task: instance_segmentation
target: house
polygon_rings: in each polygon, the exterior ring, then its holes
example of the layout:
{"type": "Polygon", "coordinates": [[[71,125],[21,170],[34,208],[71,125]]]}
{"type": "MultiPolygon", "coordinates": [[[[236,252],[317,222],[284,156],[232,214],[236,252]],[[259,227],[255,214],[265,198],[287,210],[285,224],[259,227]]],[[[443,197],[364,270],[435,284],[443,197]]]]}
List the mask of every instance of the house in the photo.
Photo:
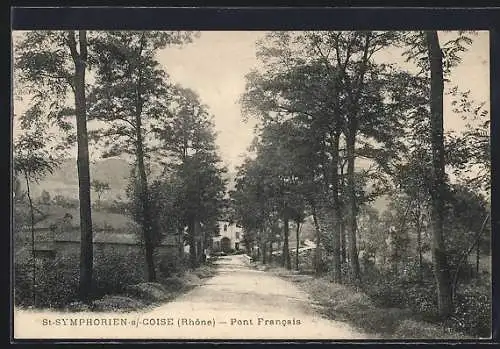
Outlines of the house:
{"type": "Polygon", "coordinates": [[[212,238],[212,245],[214,251],[219,251],[228,252],[233,249],[238,250],[242,248],[241,244],[242,234],[242,228],[230,222],[226,221],[219,221],[218,223],[220,235],[212,238]]]}
{"type": "MultiPolygon", "coordinates": [[[[41,258],[53,258],[57,256],[78,256],[80,252],[80,243],[81,239],[79,213],[79,209],[69,209],[51,205],[46,211],[45,217],[36,223],[34,227],[35,245],[35,255],[41,258]]],[[[105,254],[118,254],[125,255],[142,254],[143,245],[140,240],[140,227],[130,217],[120,214],[97,211],[92,211],[94,256],[105,254]]],[[[179,236],[168,235],[157,248],[157,253],[161,255],[179,252],[179,236]]],[[[31,229],[27,226],[22,232],[25,241],[31,241],[31,229]]]]}

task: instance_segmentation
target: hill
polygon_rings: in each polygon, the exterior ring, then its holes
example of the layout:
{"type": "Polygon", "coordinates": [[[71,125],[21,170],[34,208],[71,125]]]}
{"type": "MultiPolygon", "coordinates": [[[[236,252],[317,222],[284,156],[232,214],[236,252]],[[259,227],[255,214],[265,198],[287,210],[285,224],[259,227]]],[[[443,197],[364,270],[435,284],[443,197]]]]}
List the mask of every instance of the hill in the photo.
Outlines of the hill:
{"type": "MultiPolygon", "coordinates": [[[[76,159],[65,159],[62,163],[53,173],[45,177],[37,183],[34,183],[31,189],[33,197],[39,197],[42,191],[45,190],[53,197],[57,195],[62,195],[66,197],[74,198],[78,198],[78,180],[76,159]]],[[[90,168],[91,179],[94,179],[110,183],[111,190],[103,195],[102,199],[104,200],[116,197],[118,195],[124,195],[132,167],[130,163],[123,159],[119,158],[108,158],[91,163],[90,168]]],[[[24,182],[21,189],[25,190],[24,182]]]]}

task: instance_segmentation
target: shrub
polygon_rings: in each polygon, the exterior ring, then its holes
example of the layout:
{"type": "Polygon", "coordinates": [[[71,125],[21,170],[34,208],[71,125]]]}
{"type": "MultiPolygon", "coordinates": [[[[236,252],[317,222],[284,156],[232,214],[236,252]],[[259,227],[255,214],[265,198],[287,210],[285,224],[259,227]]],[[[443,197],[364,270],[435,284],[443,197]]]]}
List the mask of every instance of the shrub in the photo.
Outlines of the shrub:
{"type": "MultiPolygon", "coordinates": [[[[348,313],[349,319],[357,326],[370,332],[382,334],[385,336],[390,336],[395,332],[396,328],[408,315],[408,310],[396,308],[387,308],[383,309],[375,307],[366,307],[358,310],[354,313],[348,313]]],[[[353,304],[354,309],[357,307],[353,304]]]]}
{"type": "Polygon", "coordinates": [[[476,285],[468,285],[459,288],[454,300],[455,308],[454,313],[448,322],[453,328],[476,337],[491,337],[491,305],[490,288],[476,285]]]}
{"type": "Polygon", "coordinates": [[[166,288],[162,285],[158,283],[146,282],[148,283],[142,283],[134,285],[130,285],[125,288],[126,294],[146,301],[151,302],[163,301],[168,299],[168,292],[166,288]]]}
{"type": "MultiPolygon", "coordinates": [[[[72,258],[66,257],[59,257],[52,260],[39,261],[36,270],[36,285],[35,289],[36,295],[36,306],[47,308],[60,308],[76,300],[78,295],[78,279],[79,281],[78,267],[72,258]]],[[[28,260],[23,261],[16,261],[14,273],[15,281],[15,304],[21,306],[33,306],[32,293],[33,289],[32,278],[32,263],[28,260]]]]}
{"type": "MultiPolygon", "coordinates": [[[[369,280],[365,280],[365,291],[379,306],[409,308],[414,312],[415,318],[431,322],[433,326],[439,323],[436,286],[432,276],[432,267],[427,263],[424,267],[424,277],[422,282],[418,281],[419,276],[418,265],[409,263],[403,266],[402,273],[395,274],[388,272],[371,275],[369,280]]],[[[440,324],[452,329],[455,334],[450,332],[452,336],[459,332],[476,337],[489,337],[491,333],[491,310],[490,283],[488,277],[473,279],[474,284],[459,284],[454,301],[455,309],[450,319],[440,324]]],[[[429,329],[423,329],[430,333],[434,333],[429,329]]]]}
{"type": "Polygon", "coordinates": [[[142,256],[132,254],[128,255],[112,254],[100,254],[95,258],[94,269],[94,295],[99,298],[107,294],[112,294],[121,293],[125,291],[126,286],[137,284],[143,282],[146,278],[144,263],[142,256]]]}
{"type": "Polygon", "coordinates": [[[162,279],[162,284],[166,290],[170,291],[178,291],[184,288],[186,284],[186,278],[184,277],[175,276],[171,277],[162,279]]]}
{"type": "Polygon", "coordinates": [[[125,312],[132,311],[143,308],[145,306],[144,302],[127,296],[108,295],[100,299],[93,302],[93,310],[97,311],[110,312],[125,312]]]}
{"type": "Polygon", "coordinates": [[[187,256],[181,256],[176,253],[170,253],[162,256],[159,265],[159,271],[163,277],[170,277],[173,275],[179,275],[183,273],[188,269],[189,263],[187,256]]]}
{"type": "Polygon", "coordinates": [[[198,277],[204,279],[202,278],[207,278],[212,277],[215,273],[213,267],[207,265],[203,265],[193,271],[194,274],[198,277]]]}
{"type": "Polygon", "coordinates": [[[425,322],[408,319],[400,322],[395,331],[394,336],[395,338],[410,339],[459,339],[464,337],[445,327],[432,324],[425,322]]]}

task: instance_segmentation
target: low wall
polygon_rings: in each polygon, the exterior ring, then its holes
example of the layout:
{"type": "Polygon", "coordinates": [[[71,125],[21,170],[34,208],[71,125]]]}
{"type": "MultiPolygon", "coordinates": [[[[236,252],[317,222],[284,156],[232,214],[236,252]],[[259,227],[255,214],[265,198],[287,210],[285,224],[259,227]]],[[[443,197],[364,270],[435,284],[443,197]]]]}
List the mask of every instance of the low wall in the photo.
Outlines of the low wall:
{"type": "MultiPolygon", "coordinates": [[[[144,246],[139,245],[112,243],[94,243],[93,253],[94,251],[94,263],[98,264],[102,260],[107,259],[103,257],[116,256],[122,256],[131,260],[134,260],[144,258],[144,246]]],[[[76,262],[79,260],[80,250],[80,243],[72,241],[58,241],[54,243],[55,256],[74,257],[76,262]]],[[[155,251],[156,258],[158,262],[165,256],[179,253],[178,247],[173,245],[161,245],[156,248],[155,251]]]]}

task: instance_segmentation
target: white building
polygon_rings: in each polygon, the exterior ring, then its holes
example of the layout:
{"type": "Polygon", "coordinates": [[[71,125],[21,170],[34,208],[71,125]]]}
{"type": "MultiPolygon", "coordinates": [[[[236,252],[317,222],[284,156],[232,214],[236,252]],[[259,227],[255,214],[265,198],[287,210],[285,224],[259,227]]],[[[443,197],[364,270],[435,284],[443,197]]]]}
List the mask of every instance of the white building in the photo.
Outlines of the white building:
{"type": "Polygon", "coordinates": [[[240,241],[242,237],[242,228],[237,226],[236,224],[231,224],[226,221],[218,221],[220,235],[213,238],[213,247],[214,251],[222,251],[227,252],[232,249],[238,250],[242,248],[240,241]]]}

